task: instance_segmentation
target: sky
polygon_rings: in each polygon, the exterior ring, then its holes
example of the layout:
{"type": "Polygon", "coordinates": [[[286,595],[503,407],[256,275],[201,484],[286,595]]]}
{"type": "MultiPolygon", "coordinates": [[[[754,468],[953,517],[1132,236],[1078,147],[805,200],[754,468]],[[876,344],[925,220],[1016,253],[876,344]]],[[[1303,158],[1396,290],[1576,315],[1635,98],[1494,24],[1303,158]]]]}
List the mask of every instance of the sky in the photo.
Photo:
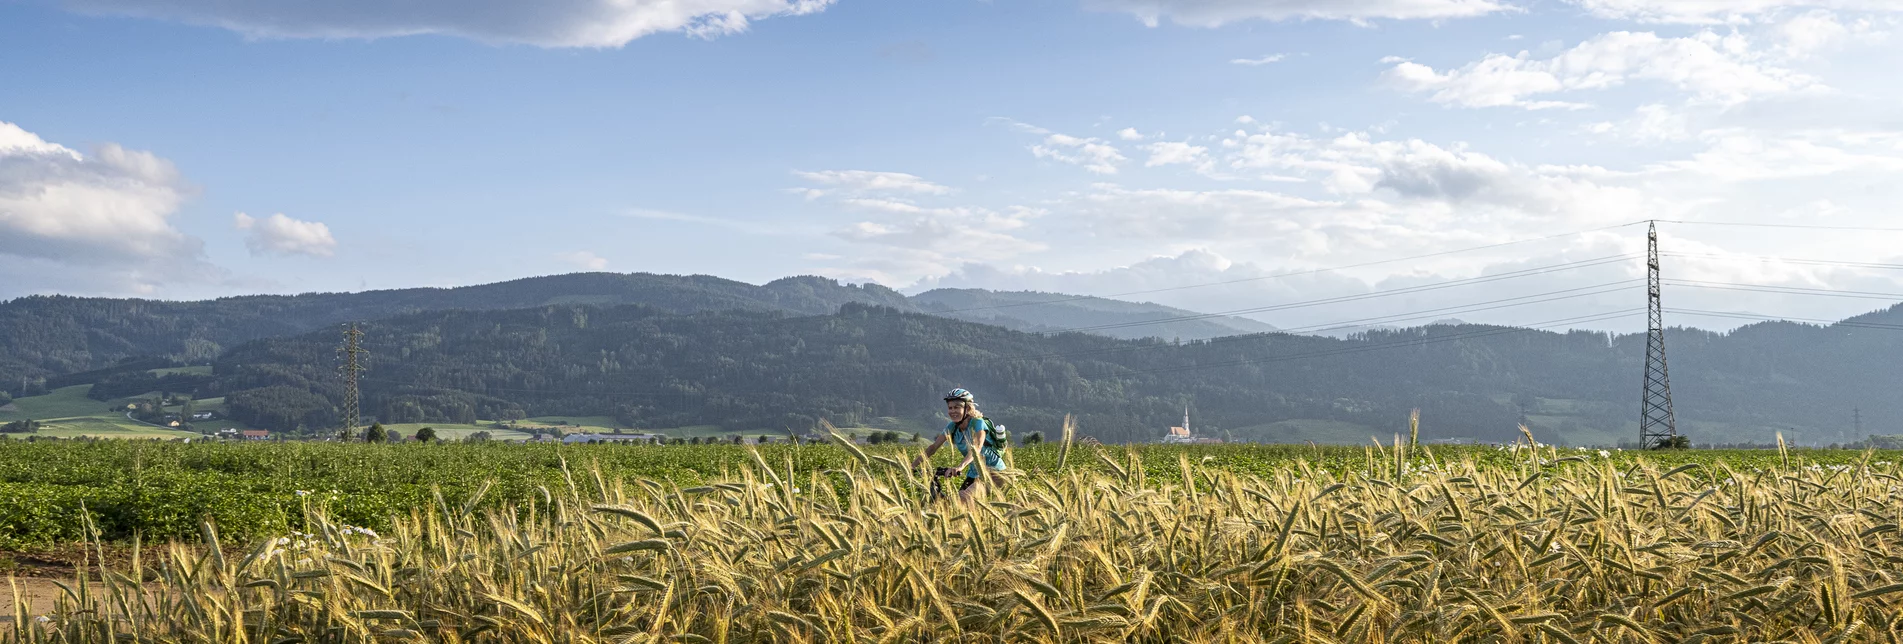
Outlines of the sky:
{"type": "Polygon", "coordinates": [[[1761,317],[1832,320],[1903,301],[1903,159],[1903,0],[411,0],[0,0],[0,299],[36,294],[193,299],[233,295],[465,285],[579,271],[709,274],[758,284],[789,275],[819,275],[906,291],[966,287],[1098,295],[1250,316],[1284,328],[1458,320],[1628,331],[1643,327],[1645,220],[1659,220],[1669,323],[1725,330],[1761,317]]]}

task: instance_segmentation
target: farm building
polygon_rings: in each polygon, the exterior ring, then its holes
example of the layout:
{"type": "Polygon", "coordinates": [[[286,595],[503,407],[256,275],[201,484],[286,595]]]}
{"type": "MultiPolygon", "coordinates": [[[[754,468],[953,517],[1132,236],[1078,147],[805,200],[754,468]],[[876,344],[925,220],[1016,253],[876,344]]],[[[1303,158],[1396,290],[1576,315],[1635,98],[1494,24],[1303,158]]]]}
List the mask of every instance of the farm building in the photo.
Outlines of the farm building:
{"type": "Polygon", "coordinates": [[[562,442],[566,444],[589,443],[648,443],[666,439],[665,435],[642,433],[636,434],[573,434],[563,437],[562,442]]]}

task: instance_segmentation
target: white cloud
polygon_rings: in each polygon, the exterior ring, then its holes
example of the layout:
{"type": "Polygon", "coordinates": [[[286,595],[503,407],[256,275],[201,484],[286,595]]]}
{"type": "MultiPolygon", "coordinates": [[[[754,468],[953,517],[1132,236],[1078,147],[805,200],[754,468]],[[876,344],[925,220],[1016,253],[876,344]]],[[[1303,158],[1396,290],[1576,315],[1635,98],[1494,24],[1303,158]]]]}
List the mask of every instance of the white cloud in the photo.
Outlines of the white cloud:
{"type": "Polygon", "coordinates": [[[1847,22],[1829,10],[1816,9],[1792,17],[1773,26],[1770,31],[1778,43],[1776,48],[1779,53],[1792,59],[1805,59],[1852,44],[1868,44],[1882,42],[1888,38],[1890,32],[1869,16],[1858,17],[1847,22]]]}
{"type": "Polygon", "coordinates": [[[234,216],[234,228],[247,232],[245,243],[252,256],[273,255],[279,256],[302,255],[313,257],[329,257],[334,254],[337,244],[327,225],[320,222],[301,221],[279,213],[261,220],[240,212],[234,216]]]}
{"type": "Polygon", "coordinates": [[[604,271],[608,266],[608,261],[592,252],[585,250],[576,250],[556,253],[555,257],[559,260],[588,271],[604,271]]]}
{"type": "Polygon", "coordinates": [[[704,38],[743,32],[757,19],[822,12],[833,0],[548,0],[541,2],[492,2],[474,5],[456,0],[408,0],[393,3],[376,0],[291,0],[279,2],[208,0],[66,0],[66,6],[82,12],[141,16],[222,27],[256,38],[375,38],[425,34],[453,35],[493,43],[521,43],[546,47],[620,47],[637,38],[655,33],[681,32],[704,38]]]}
{"type": "MultiPolygon", "coordinates": [[[[894,193],[940,195],[950,193],[950,188],[907,173],[854,170],[829,170],[813,172],[795,171],[795,175],[812,182],[825,185],[850,194],[875,193],[894,193]]],[[[815,198],[829,193],[824,190],[805,189],[802,193],[810,198],[815,198]]]]}
{"type": "Polygon", "coordinates": [[[1510,3],[1492,0],[1130,0],[1085,0],[1085,6],[1097,10],[1130,13],[1149,26],[1157,26],[1165,17],[1175,24],[1200,27],[1216,27],[1227,23],[1246,20],[1301,20],[1310,19],[1364,21],[1375,19],[1440,19],[1473,17],[1516,10],[1510,3]]]}
{"type": "Polygon", "coordinates": [[[1868,173],[1878,178],[1903,172],[1903,135],[1893,134],[1873,139],[1841,132],[1808,132],[1785,135],[1776,135],[1747,130],[1728,129],[1706,132],[1702,136],[1708,148],[1686,159],[1654,164],[1653,170],[1674,171],[1729,182],[1751,182],[1827,176],[1851,173],[1868,173]]]}
{"type": "Polygon", "coordinates": [[[84,268],[103,280],[92,287],[101,292],[142,292],[168,282],[215,279],[216,269],[203,262],[203,242],[176,229],[170,220],[193,190],[170,162],[151,153],[104,143],[88,155],[48,141],[14,124],[0,121],[0,254],[84,268]]]}
{"type": "Polygon", "coordinates": [[[1809,8],[1875,12],[1903,10],[1895,0],[1568,0],[1598,17],[1662,23],[1713,24],[1746,22],[1760,16],[1788,10],[1809,8]]]}
{"type": "Polygon", "coordinates": [[[806,260],[840,262],[820,270],[825,274],[894,284],[943,273],[965,260],[1003,261],[1024,253],[1044,249],[1045,245],[1024,239],[1015,234],[1042,212],[1034,208],[1014,207],[999,209],[967,205],[945,205],[931,203],[953,192],[950,188],[910,174],[858,171],[796,172],[800,177],[839,188],[802,193],[809,198],[863,216],[868,213],[875,218],[855,221],[831,231],[831,236],[861,247],[851,254],[809,253],[806,260]]]}
{"type": "Polygon", "coordinates": [[[1245,58],[1239,58],[1230,60],[1231,64],[1250,66],[1261,66],[1275,63],[1286,59],[1286,54],[1273,54],[1253,59],[1245,58]]]}
{"type": "Polygon", "coordinates": [[[835,268],[828,272],[895,284],[946,273],[961,264],[969,262],[1002,262],[1048,248],[1044,243],[1027,240],[1014,233],[1043,212],[1035,209],[1016,207],[1001,210],[963,206],[920,208],[858,200],[850,205],[891,216],[877,221],[859,221],[835,231],[833,236],[868,248],[854,254],[847,266],[835,268]]]}
{"type": "Polygon", "coordinates": [[[1742,34],[1722,36],[1707,31],[1686,38],[1665,38],[1649,32],[1613,32],[1597,36],[1549,59],[1539,59],[1524,51],[1515,56],[1494,54],[1460,68],[1441,72],[1420,63],[1401,61],[1383,75],[1391,85],[1408,92],[1426,93],[1433,102],[1468,107],[1516,106],[1529,109],[1585,107],[1578,103],[1532,100],[1528,97],[1564,92],[1608,89],[1632,80],[1648,80],[1670,84],[1705,101],[1733,104],[1761,95],[1781,93],[1818,86],[1818,82],[1810,77],[1763,61],[1742,34]]]}
{"type": "Polygon", "coordinates": [[[1080,166],[1091,172],[1101,174],[1117,174],[1117,165],[1128,161],[1115,146],[1101,139],[1076,137],[1057,133],[1046,135],[1043,143],[1030,147],[1034,157],[1080,166]]]}
{"type": "Polygon", "coordinates": [[[1139,141],[1146,137],[1134,128],[1125,128],[1116,132],[1119,138],[1126,141],[1139,141]]]}
{"type": "Polygon", "coordinates": [[[1613,135],[1640,144],[1649,144],[1686,141],[1693,138],[1688,116],[1685,112],[1660,104],[1647,104],[1637,107],[1632,117],[1621,122],[1599,122],[1588,125],[1587,130],[1591,133],[1613,135]]]}
{"type": "Polygon", "coordinates": [[[1156,142],[1142,147],[1151,153],[1144,165],[1150,167],[1180,164],[1189,165],[1201,171],[1207,172],[1213,168],[1213,162],[1209,155],[1207,147],[1192,145],[1186,142],[1156,142]]]}

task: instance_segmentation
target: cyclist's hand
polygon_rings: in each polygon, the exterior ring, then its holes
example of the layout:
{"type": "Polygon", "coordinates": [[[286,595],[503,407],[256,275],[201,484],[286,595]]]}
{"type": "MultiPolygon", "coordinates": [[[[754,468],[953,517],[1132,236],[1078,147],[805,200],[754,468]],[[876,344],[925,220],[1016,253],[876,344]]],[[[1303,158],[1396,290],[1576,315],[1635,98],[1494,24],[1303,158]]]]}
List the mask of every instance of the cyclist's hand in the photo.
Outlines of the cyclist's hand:
{"type": "Polygon", "coordinates": [[[937,468],[934,472],[935,475],[939,477],[955,477],[957,474],[956,470],[952,468],[937,468]]]}

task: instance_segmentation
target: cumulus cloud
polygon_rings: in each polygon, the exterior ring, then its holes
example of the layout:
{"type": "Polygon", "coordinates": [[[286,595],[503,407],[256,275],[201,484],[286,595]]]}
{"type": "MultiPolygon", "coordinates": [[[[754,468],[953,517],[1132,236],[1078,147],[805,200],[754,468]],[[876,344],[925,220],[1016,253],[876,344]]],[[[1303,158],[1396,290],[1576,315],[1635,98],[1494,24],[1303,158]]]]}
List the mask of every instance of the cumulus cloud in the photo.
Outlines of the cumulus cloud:
{"type": "Polygon", "coordinates": [[[1091,172],[1101,174],[1117,174],[1119,164],[1128,161],[1115,146],[1101,139],[1076,137],[1058,133],[1051,133],[1046,136],[1042,143],[1032,146],[1031,151],[1035,157],[1080,166],[1091,172]]]}
{"type": "Polygon", "coordinates": [[[372,0],[293,0],[274,2],[207,0],[66,0],[66,6],[82,12],[149,17],[222,27],[256,38],[375,38],[424,34],[452,35],[493,43],[520,43],[546,47],[620,47],[637,38],[661,32],[682,32],[702,38],[747,31],[752,21],[774,17],[816,13],[825,10],[834,0],[549,0],[541,2],[492,2],[476,6],[454,0],[410,0],[395,3],[372,0]]]}
{"type": "Polygon", "coordinates": [[[1754,97],[1820,86],[1814,78],[1764,61],[1743,35],[1706,32],[1683,38],[1666,38],[1650,32],[1614,32],[1597,36],[1553,57],[1541,60],[1524,51],[1514,56],[1494,54],[1459,68],[1440,71],[1417,62],[1388,59],[1395,65],[1384,73],[1384,79],[1392,86],[1407,92],[1425,94],[1434,102],[1463,107],[1519,107],[1527,109],[1578,108],[1586,104],[1533,98],[1558,93],[1612,88],[1636,79],[1670,84],[1705,101],[1731,105],[1754,97]]]}
{"type": "Polygon", "coordinates": [[[171,222],[181,204],[194,192],[172,163],[149,152],[126,149],[114,144],[103,144],[88,155],[46,140],[12,123],[0,122],[0,254],[87,268],[103,277],[93,288],[103,292],[143,292],[161,283],[215,278],[216,270],[203,260],[203,241],[179,231],[171,222]]]}
{"type": "Polygon", "coordinates": [[[272,255],[279,256],[302,255],[312,257],[329,257],[334,254],[337,244],[326,223],[297,220],[279,212],[261,220],[240,212],[235,214],[234,225],[237,230],[246,231],[245,245],[253,256],[272,255]]]}
{"type": "Polygon", "coordinates": [[[797,172],[802,179],[834,187],[803,192],[809,198],[855,216],[855,221],[831,231],[830,236],[861,247],[850,256],[808,257],[842,262],[821,271],[828,274],[894,284],[943,273],[966,261],[1005,261],[1022,254],[1047,248],[1043,244],[1022,238],[1018,233],[1043,212],[1027,207],[994,208],[942,202],[954,190],[918,176],[900,173],[857,171],[797,172]]]}
{"type": "Polygon", "coordinates": [[[1207,172],[1213,168],[1213,161],[1208,154],[1208,147],[1192,145],[1186,142],[1170,142],[1164,141],[1143,146],[1150,154],[1144,165],[1150,167],[1169,165],[1188,165],[1200,171],[1207,172]]]}
{"type": "Polygon", "coordinates": [[[1094,10],[1121,12],[1134,15],[1146,25],[1154,27],[1166,18],[1175,24],[1200,27],[1216,27],[1228,23],[1246,20],[1343,20],[1359,22],[1375,19],[1441,19],[1474,17],[1515,10],[1510,3],[1493,0],[1113,0],[1085,0],[1085,6],[1094,10]]]}
{"type": "Polygon", "coordinates": [[[1119,138],[1126,141],[1138,141],[1144,139],[1144,135],[1134,128],[1127,127],[1117,132],[1119,138]]]}
{"type": "Polygon", "coordinates": [[[586,250],[577,250],[557,253],[554,255],[558,260],[588,271],[602,271],[608,267],[608,260],[586,250]]]}
{"type": "Polygon", "coordinates": [[[915,175],[905,173],[855,170],[830,170],[826,171],[795,171],[795,175],[808,181],[828,187],[817,189],[808,188],[802,193],[810,198],[822,196],[834,190],[852,194],[875,193],[886,193],[940,195],[950,193],[950,188],[924,179],[915,175]]]}

